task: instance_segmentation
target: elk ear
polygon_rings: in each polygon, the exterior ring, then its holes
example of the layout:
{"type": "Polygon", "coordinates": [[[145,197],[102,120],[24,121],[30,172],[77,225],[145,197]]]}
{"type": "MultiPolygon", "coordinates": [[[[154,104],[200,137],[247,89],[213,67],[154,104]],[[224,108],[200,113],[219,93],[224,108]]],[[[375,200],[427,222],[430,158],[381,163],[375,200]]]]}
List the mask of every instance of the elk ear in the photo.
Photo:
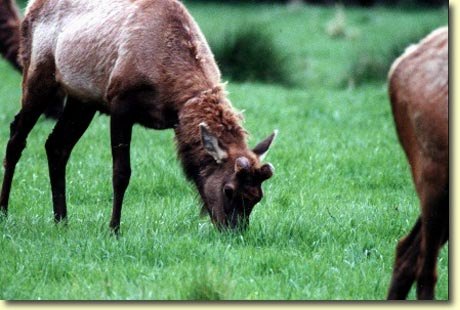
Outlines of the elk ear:
{"type": "Polygon", "coordinates": [[[260,173],[262,181],[264,181],[272,177],[274,173],[274,168],[272,164],[268,163],[269,164],[264,164],[260,169],[260,173]]]}
{"type": "Polygon", "coordinates": [[[213,157],[218,164],[222,163],[222,161],[228,157],[228,155],[226,151],[222,149],[219,145],[218,139],[210,132],[209,128],[205,122],[199,124],[202,143],[204,148],[207,152],[207,153],[213,157]]]}
{"type": "Polygon", "coordinates": [[[270,147],[278,133],[278,130],[274,130],[274,132],[269,136],[257,145],[253,150],[254,153],[258,156],[261,161],[264,159],[267,154],[270,147]]]}

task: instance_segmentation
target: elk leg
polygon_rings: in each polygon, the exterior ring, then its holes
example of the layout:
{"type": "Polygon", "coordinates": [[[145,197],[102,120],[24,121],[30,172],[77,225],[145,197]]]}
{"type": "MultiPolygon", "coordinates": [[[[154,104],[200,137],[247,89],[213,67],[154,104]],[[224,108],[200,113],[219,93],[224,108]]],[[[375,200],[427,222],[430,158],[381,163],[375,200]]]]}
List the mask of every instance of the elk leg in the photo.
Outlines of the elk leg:
{"type": "Polygon", "coordinates": [[[121,213],[123,198],[129,182],[131,174],[130,159],[130,146],[133,122],[124,114],[120,114],[112,113],[111,120],[111,143],[113,163],[113,192],[114,190],[112,217],[110,223],[110,227],[115,233],[119,232],[121,213]]]}
{"type": "Polygon", "coordinates": [[[96,111],[87,104],[82,104],[74,99],[69,97],[66,104],[63,112],[47,141],[45,145],[48,160],[49,172],[52,194],[54,214],[54,218],[56,222],[66,218],[67,211],[66,206],[66,192],[65,180],[66,166],[72,150],[76,144],[88,127],[96,111]]]}
{"type": "Polygon", "coordinates": [[[434,299],[434,290],[437,279],[437,259],[441,246],[444,244],[448,234],[445,229],[448,228],[448,195],[443,190],[437,191],[435,187],[428,183],[426,186],[422,201],[422,237],[421,250],[418,267],[419,266],[417,278],[417,299],[434,299]]]}
{"type": "Polygon", "coordinates": [[[410,233],[404,238],[400,240],[396,249],[396,256],[390,288],[387,298],[391,300],[402,300],[406,298],[416,277],[416,268],[417,260],[419,255],[421,238],[421,218],[418,218],[410,233]]]}
{"type": "Polygon", "coordinates": [[[59,119],[63,112],[64,107],[63,100],[59,97],[58,97],[53,100],[51,100],[44,111],[44,113],[45,117],[53,119],[59,119]]]}
{"type": "Polygon", "coordinates": [[[6,149],[6,154],[4,160],[4,173],[0,201],[0,212],[7,214],[8,204],[15,167],[21,156],[22,152],[26,146],[26,141],[27,137],[39,118],[46,106],[46,98],[28,98],[26,91],[24,95],[23,106],[20,111],[15,117],[14,121],[10,124],[10,137],[6,149]]]}

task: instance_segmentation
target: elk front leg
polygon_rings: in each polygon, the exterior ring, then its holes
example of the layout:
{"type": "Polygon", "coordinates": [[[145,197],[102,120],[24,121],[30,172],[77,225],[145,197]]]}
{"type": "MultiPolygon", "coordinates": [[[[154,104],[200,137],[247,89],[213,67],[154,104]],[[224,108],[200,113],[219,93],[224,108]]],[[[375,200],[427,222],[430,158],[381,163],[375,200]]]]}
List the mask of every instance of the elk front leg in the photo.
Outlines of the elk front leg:
{"type": "Polygon", "coordinates": [[[130,146],[133,122],[124,114],[119,114],[113,113],[111,117],[111,143],[113,162],[113,190],[114,194],[113,199],[113,205],[112,216],[110,224],[110,228],[116,233],[119,233],[122,204],[125,192],[129,183],[131,173],[130,160],[130,146]]]}

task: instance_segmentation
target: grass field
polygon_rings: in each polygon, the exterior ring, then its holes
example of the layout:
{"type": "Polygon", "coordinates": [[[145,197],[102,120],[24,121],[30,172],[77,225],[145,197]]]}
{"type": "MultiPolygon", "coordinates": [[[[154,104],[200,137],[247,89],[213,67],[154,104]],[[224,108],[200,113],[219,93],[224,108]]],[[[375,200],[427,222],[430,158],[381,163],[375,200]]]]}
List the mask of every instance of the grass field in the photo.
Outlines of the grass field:
{"type": "MultiPolygon", "coordinates": [[[[405,157],[397,141],[384,81],[348,88],[343,82],[356,55],[364,51],[375,52],[412,31],[433,28],[447,23],[447,10],[404,11],[379,8],[371,10],[346,9],[348,25],[355,34],[352,38],[332,38],[325,33],[325,25],[334,17],[335,9],[309,6],[294,10],[283,6],[234,6],[190,4],[190,9],[211,43],[216,43],[230,28],[243,25],[249,20],[266,25],[292,61],[297,86],[289,88],[261,83],[229,83],[230,98],[237,109],[245,109],[245,126],[251,134],[251,146],[277,127],[281,132],[267,159],[276,167],[275,176],[264,185],[265,197],[252,214],[250,230],[242,234],[218,233],[207,218],[199,218],[199,201],[192,185],[186,182],[175,154],[172,131],[153,131],[135,126],[131,153],[133,173],[124,203],[121,238],[117,239],[109,234],[108,224],[111,211],[111,159],[107,116],[97,116],[73,152],[67,171],[69,223],[65,226],[53,224],[50,189],[44,143],[54,124],[42,118],[29,136],[28,145],[17,167],[10,202],[9,217],[0,222],[0,299],[13,300],[59,299],[236,300],[380,300],[386,297],[397,240],[409,231],[418,216],[418,204],[405,157]]],[[[20,76],[0,61],[0,156],[4,157],[4,149],[9,133],[9,123],[17,112],[20,98],[20,76]]],[[[444,247],[439,258],[439,276],[436,297],[443,300],[449,299],[448,247],[444,247]]]]}

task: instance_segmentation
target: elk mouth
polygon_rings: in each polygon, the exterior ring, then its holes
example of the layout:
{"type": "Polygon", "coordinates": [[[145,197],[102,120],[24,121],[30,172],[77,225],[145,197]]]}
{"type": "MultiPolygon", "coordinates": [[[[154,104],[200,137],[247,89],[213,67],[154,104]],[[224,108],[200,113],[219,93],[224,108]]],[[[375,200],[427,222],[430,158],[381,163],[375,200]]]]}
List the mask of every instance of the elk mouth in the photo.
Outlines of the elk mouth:
{"type": "Polygon", "coordinates": [[[214,226],[221,232],[243,232],[247,230],[249,226],[249,216],[239,214],[236,209],[231,212],[232,213],[227,215],[223,214],[224,215],[219,217],[215,215],[215,211],[211,216],[211,220],[214,226]]]}
{"type": "Polygon", "coordinates": [[[228,231],[239,231],[241,232],[247,230],[249,226],[249,214],[243,211],[244,209],[244,201],[241,201],[241,205],[235,204],[235,200],[226,205],[221,197],[218,197],[218,199],[209,199],[212,197],[207,197],[203,204],[201,214],[206,213],[208,214],[212,223],[217,230],[221,232],[228,231]]]}

